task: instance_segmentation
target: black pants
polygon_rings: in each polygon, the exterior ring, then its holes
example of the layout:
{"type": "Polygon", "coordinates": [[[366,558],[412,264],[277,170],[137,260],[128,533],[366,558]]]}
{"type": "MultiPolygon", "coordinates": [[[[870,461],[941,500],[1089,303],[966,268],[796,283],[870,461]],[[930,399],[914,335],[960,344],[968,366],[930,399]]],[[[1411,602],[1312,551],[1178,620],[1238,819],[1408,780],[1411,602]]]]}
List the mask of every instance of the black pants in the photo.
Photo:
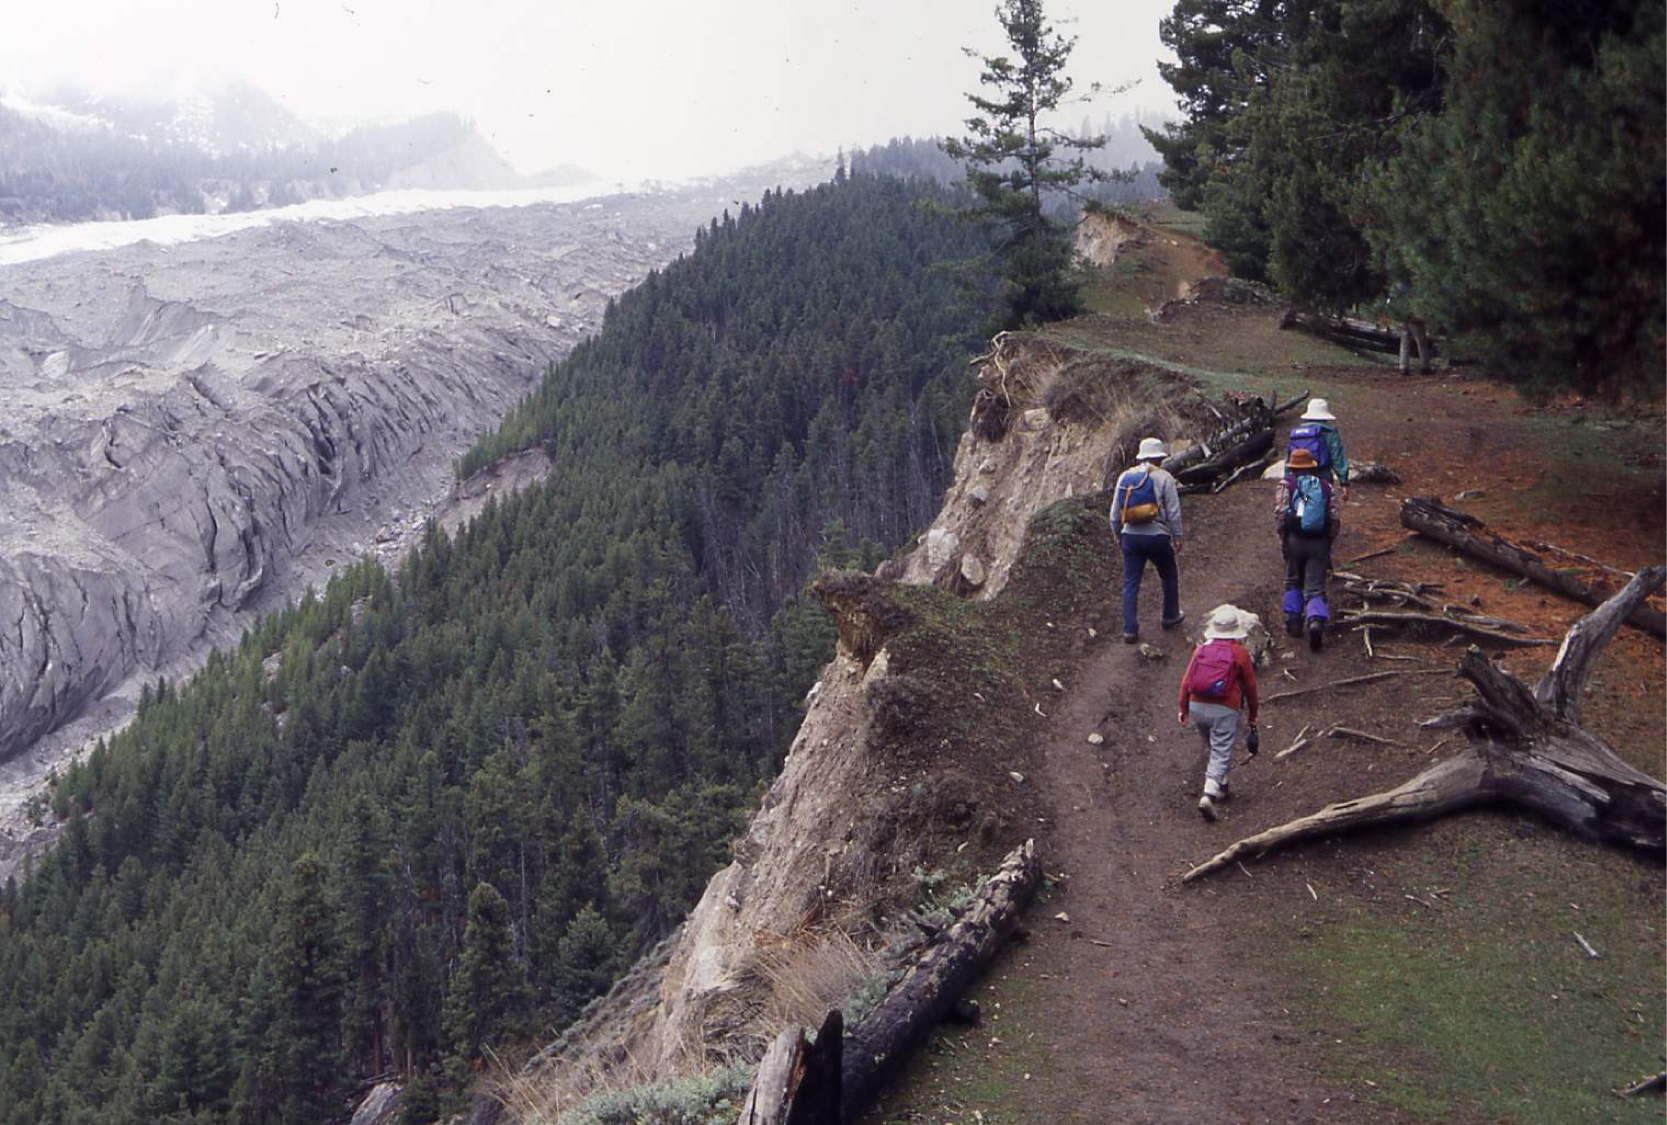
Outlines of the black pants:
{"type": "Polygon", "coordinates": [[[1285,587],[1283,610],[1287,616],[1301,615],[1309,619],[1329,620],[1329,606],[1327,598],[1327,583],[1331,566],[1331,538],[1324,535],[1308,536],[1296,531],[1286,531],[1284,535],[1285,587]]]}

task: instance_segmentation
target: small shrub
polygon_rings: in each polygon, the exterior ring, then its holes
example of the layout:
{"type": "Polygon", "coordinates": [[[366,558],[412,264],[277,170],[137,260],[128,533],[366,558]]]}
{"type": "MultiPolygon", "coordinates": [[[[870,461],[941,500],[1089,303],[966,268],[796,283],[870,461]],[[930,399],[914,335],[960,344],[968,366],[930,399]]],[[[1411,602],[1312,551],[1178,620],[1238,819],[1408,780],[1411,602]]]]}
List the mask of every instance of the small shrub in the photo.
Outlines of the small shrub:
{"type": "Polygon", "coordinates": [[[754,1068],[748,1065],[735,1065],[699,1075],[593,1094],[571,1110],[561,1114],[553,1125],[734,1125],[753,1078],[754,1068]]]}

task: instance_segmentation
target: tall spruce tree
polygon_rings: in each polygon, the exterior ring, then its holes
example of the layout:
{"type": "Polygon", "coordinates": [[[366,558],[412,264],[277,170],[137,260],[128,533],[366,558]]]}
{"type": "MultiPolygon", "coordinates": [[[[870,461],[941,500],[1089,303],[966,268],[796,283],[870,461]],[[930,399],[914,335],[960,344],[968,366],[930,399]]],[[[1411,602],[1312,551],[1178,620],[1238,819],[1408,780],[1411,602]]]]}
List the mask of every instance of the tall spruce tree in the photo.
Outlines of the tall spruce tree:
{"type": "Polygon", "coordinates": [[[1016,58],[965,51],[983,64],[979,83],[990,92],[965,95],[977,112],[965,121],[968,135],[943,141],[944,152],[965,163],[965,183],[980,201],[964,213],[989,233],[999,265],[1000,327],[1011,328],[1065,318],[1081,311],[1080,284],[1073,271],[1073,251],[1069,228],[1049,217],[1045,207],[1051,193],[1069,193],[1077,184],[1113,178],[1110,173],[1088,166],[1080,154],[1104,146],[1104,136],[1073,136],[1046,123],[1049,116],[1065,103],[1074,83],[1063,71],[1077,38],[1058,34],[1045,16],[1042,0],[1004,0],[994,13],[1016,58]]]}

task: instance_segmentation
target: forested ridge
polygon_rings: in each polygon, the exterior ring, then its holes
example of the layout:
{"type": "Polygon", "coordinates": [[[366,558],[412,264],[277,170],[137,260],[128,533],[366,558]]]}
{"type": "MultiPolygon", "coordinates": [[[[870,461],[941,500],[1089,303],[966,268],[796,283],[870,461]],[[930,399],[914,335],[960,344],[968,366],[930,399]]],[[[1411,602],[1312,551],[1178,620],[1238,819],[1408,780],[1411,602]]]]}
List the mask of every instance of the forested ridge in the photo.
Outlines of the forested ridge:
{"type": "Polygon", "coordinates": [[[453,538],[432,527],[395,575],[368,561],[344,569],[323,592],[265,620],[187,683],[147,689],[136,722],[63,776],[43,814],[64,821],[60,845],[0,901],[0,1118],[9,1122],[315,1122],[340,1113],[353,1080],[394,1069],[407,1075],[410,1120],[435,1103],[435,1073],[466,1078],[493,1044],[536,1041],[564,1023],[693,903],[796,730],[800,699],[831,649],[831,628],[796,595],[817,559],[870,561],[909,538],[937,503],[969,395],[965,363],[978,317],[933,263],[974,253],[967,230],[918,204],[939,189],[870,177],[843,178],[803,194],[774,193],[701,231],[695,251],[615,302],[599,335],[547,373],[539,389],[460,466],[470,472],[509,452],[542,443],[555,461],[549,480],[489,508],[453,538]]]}

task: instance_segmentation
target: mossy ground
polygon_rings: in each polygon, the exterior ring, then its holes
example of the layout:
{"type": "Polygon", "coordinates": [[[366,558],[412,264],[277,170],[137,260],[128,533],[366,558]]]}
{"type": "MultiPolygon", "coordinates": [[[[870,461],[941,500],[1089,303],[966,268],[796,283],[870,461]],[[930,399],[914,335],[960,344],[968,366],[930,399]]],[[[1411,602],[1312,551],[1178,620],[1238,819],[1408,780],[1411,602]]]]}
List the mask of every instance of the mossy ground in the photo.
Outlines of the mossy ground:
{"type": "Polygon", "coordinates": [[[1325,1072],[1366,1099],[1428,1121],[1559,1125],[1661,1121],[1660,1101],[1622,1101],[1614,1090],[1663,1066],[1662,946],[1664,932],[1660,869],[1511,816],[1483,816],[1437,823],[1401,839],[1383,841],[1354,857],[1372,870],[1375,892],[1326,893],[1262,921],[1254,942],[1287,983],[1288,1004],[1321,1055],[1325,1072]],[[1603,955],[1594,961],[1579,947],[1577,932],[1603,955]]]}

